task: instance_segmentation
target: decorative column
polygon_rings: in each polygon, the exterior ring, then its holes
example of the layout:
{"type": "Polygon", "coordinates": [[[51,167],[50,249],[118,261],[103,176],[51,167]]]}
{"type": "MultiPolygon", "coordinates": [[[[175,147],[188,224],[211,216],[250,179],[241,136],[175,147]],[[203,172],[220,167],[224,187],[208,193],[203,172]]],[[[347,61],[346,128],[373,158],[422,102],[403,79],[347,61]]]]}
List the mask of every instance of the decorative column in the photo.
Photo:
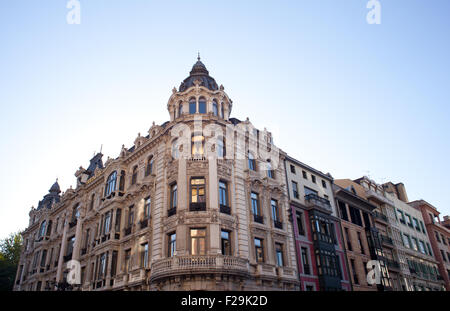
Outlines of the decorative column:
{"type": "MultiPolygon", "coordinates": [[[[215,156],[208,159],[209,177],[209,192],[208,190],[209,198],[209,207],[212,213],[219,214],[218,197],[218,184],[217,163],[217,159],[215,156]]],[[[211,222],[209,230],[210,232],[210,248],[209,253],[213,255],[219,254],[221,253],[220,240],[220,226],[218,221],[214,222],[211,222]]]]}
{"type": "Polygon", "coordinates": [[[66,251],[67,245],[67,235],[69,224],[68,225],[67,215],[64,216],[63,224],[64,228],[63,229],[63,233],[62,237],[60,253],[59,255],[57,273],[56,278],[56,282],[59,283],[62,281],[63,271],[64,258],[63,258],[66,251]]]}
{"type": "Polygon", "coordinates": [[[79,261],[81,244],[82,240],[82,226],[85,214],[84,211],[84,207],[81,211],[80,209],[80,215],[77,220],[76,230],[75,237],[75,241],[73,250],[72,255],[72,260],[76,260],[79,261]]]}
{"type": "MultiPolygon", "coordinates": [[[[177,195],[178,199],[177,206],[177,218],[185,214],[189,210],[188,206],[189,189],[187,182],[188,178],[187,177],[186,158],[182,155],[179,156],[178,162],[177,195]]],[[[186,225],[179,222],[176,231],[176,255],[188,255],[188,237],[186,231],[186,225]]],[[[170,203],[170,195],[168,200],[170,203]]],[[[185,153],[184,149],[182,153],[185,153]]]]}

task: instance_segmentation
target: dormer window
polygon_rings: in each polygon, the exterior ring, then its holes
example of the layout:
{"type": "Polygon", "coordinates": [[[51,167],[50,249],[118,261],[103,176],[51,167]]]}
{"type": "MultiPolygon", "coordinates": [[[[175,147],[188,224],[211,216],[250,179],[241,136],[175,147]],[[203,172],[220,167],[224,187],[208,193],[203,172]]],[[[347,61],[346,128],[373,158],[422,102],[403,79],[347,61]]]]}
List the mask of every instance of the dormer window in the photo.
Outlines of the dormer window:
{"type": "Polygon", "coordinates": [[[196,105],[196,101],[195,98],[191,98],[189,101],[189,114],[195,114],[197,111],[196,105]]]}
{"type": "Polygon", "coordinates": [[[115,170],[114,172],[110,174],[107,180],[106,186],[105,189],[105,196],[107,196],[109,195],[116,190],[117,173],[115,170]]]}
{"type": "Polygon", "coordinates": [[[206,114],[206,99],[203,97],[201,97],[199,101],[199,113],[204,114],[206,114]]]}

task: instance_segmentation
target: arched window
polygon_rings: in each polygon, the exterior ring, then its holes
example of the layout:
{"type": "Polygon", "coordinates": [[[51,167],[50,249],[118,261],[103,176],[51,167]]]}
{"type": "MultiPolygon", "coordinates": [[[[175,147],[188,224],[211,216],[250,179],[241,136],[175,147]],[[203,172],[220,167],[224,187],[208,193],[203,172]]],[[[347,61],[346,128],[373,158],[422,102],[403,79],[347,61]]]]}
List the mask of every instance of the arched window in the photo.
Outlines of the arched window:
{"type": "Polygon", "coordinates": [[[131,180],[132,185],[136,184],[138,171],[138,167],[137,165],[133,167],[132,178],[132,182],[131,180]]]}
{"type": "Polygon", "coordinates": [[[149,175],[152,174],[153,170],[153,156],[150,156],[147,161],[146,174],[147,177],[149,175]]]}
{"type": "Polygon", "coordinates": [[[178,108],[178,117],[181,117],[183,112],[183,106],[182,102],[180,102],[178,108]]]}
{"type": "Polygon", "coordinates": [[[206,99],[203,97],[202,96],[199,100],[199,113],[205,114],[206,112],[206,99]]]}
{"type": "Polygon", "coordinates": [[[125,171],[123,170],[122,169],[119,183],[119,191],[124,191],[125,179],[125,171]]]}
{"type": "Polygon", "coordinates": [[[189,114],[193,114],[197,112],[196,104],[196,100],[195,98],[191,98],[189,101],[189,114]]]}
{"type": "Polygon", "coordinates": [[[52,228],[52,221],[51,219],[48,223],[46,233],[47,236],[50,236],[52,228]]]}
{"type": "Polygon", "coordinates": [[[248,152],[248,165],[249,169],[255,171],[256,169],[256,162],[252,153],[250,152],[248,152]]]}
{"type": "Polygon", "coordinates": [[[194,157],[202,157],[204,154],[204,149],[205,137],[200,134],[194,134],[192,137],[191,145],[192,155],[194,157]]]}
{"type": "Polygon", "coordinates": [[[221,159],[225,157],[226,153],[225,143],[224,140],[223,136],[219,136],[217,140],[217,157],[221,159]]]}
{"type": "Polygon", "coordinates": [[[46,225],[46,221],[44,220],[41,224],[39,232],[39,237],[43,237],[45,235],[46,225]]]}
{"type": "Polygon", "coordinates": [[[213,114],[214,116],[218,116],[218,105],[216,101],[217,100],[213,100],[212,106],[213,114]]]}
{"type": "Polygon", "coordinates": [[[225,118],[224,115],[224,103],[222,103],[221,106],[221,117],[224,118],[225,118]]]}
{"type": "Polygon", "coordinates": [[[107,196],[109,195],[116,190],[116,187],[117,173],[115,170],[114,172],[110,174],[107,180],[106,186],[105,189],[105,196],[107,196]]]}
{"type": "Polygon", "coordinates": [[[91,196],[90,206],[89,209],[92,210],[94,206],[95,200],[95,194],[94,192],[91,196]]]}

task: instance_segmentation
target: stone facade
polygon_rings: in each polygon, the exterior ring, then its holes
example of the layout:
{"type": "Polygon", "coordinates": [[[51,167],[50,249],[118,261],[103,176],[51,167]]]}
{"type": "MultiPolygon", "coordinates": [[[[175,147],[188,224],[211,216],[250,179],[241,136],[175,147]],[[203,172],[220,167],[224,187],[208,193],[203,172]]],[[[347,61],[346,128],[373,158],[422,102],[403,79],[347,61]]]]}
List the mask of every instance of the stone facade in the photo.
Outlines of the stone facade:
{"type": "Polygon", "coordinates": [[[31,210],[29,227],[22,233],[25,243],[17,274],[15,290],[154,290],[297,290],[299,286],[291,224],[289,220],[285,172],[282,164],[286,154],[274,146],[271,133],[254,129],[249,120],[243,121],[230,117],[232,103],[222,86],[218,86],[199,59],[177,91],[175,87],[167,105],[171,120],[161,125],[152,124],[146,136],[138,135],[130,149],[123,146],[119,156],[103,163],[101,153],[94,156],[88,169],[80,168],[76,173],[77,187],[60,194],[59,186],[55,183],[44,203],[31,210]],[[79,263],[81,279],[81,285],[69,285],[73,266],[79,263]]]}

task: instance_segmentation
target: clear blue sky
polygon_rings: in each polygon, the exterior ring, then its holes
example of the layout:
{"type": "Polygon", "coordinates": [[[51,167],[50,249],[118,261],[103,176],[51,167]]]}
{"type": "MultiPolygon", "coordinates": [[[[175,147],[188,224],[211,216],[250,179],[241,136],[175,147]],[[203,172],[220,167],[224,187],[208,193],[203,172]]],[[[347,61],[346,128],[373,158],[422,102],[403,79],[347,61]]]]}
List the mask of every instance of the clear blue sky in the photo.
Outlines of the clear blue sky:
{"type": "Polygon", "coordinates": [[[380,0],[382,7],[381,25],[369,25],[366,21],[366,0],[256,1],[213,1],[81,0],[81,25],[66,24],[66,0],[1,0],[0,5],[0,168],[4,176],[0,180],[0,238],[27,226],[30,207],[35,206],[58,176],[63,191],[75,183],[74,173],[80,165],[87,167],[89,160],[102,143],[104,156],[118,157],[122,143],[130,147],[138,133],[146,134],[153,121],[160,124],[168,119],[166,105],[172,90],[188,75],[199,51],[210,73],[234,101],[232,116],[241,119],[248,117],[259,128],[266,127],[274,133],[275,143],[294,157],[337,178],[357,178],[368,173],[378,182],[404,182],[411,200],[422,198],[433,204],[444,214],[450,214],[450,197],[445,190],[448,186],[450,126],[449,90],[450,84],[449,29],[450,0],[380,0]]]}

